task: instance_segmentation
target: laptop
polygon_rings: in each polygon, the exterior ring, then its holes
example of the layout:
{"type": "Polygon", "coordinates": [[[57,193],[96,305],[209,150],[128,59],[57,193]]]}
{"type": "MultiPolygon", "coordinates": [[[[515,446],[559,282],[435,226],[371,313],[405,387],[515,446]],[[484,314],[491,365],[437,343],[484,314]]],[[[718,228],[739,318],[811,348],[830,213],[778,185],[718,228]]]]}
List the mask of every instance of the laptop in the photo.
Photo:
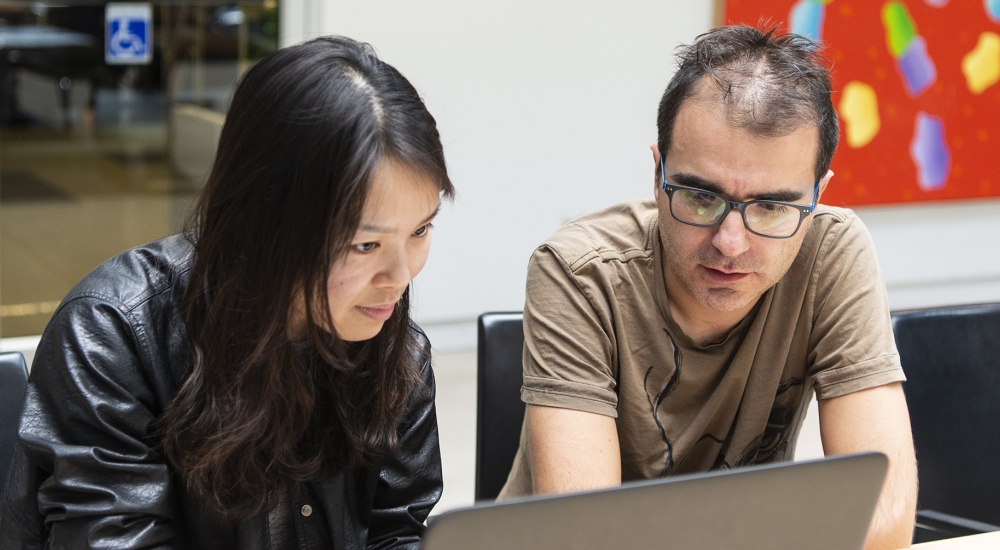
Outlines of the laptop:
{"type": "Polygon", "coordinates": [[[863,545],[888,468],[888,459],[880,453],[864,453],[796,463],[784,463],[629,483],[611,489],[562,495],[522,498],[446,512],[432,522],[423,539],[422,550],[551,550],[664,549],[859,550],[863,545]]]}

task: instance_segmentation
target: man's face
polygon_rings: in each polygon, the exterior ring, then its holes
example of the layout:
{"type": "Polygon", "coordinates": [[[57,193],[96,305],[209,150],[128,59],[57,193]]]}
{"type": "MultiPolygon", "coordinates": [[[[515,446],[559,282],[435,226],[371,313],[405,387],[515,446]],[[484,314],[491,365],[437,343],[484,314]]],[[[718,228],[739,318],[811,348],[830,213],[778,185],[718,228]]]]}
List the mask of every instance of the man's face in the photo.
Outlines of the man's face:
{"type": "MultiPolygon", "coordinates": [[[[721,98],[695,95],[681,106],[674,125],[672,142],[665,158],[666,177],[674,184],[705,189],[737,201],[765,199],[808,204],[813,200],[814,170],[818,145],[818,129],[811,126],[802,127],[787,135],[775,138],[755,136],[728,123],[721,98]]],[[[794,260],[812,219],[811,215],[805,219],[795,236],[784,239],[768,238],[749,233],[737,209],[732,209],[720,225],[708,228],[689,226],[678,221],[671,215],[668,195],[658,185],[655,194],[659,209],[659,228],[664,251],[664,268],[671,305],[687,309],[689,315],[705,308],[719,312],[747,313],[762,295],[784,275],[794,260]]],[[[828,173],[821,183],[822,190],[833,173],[828,173]]]]}

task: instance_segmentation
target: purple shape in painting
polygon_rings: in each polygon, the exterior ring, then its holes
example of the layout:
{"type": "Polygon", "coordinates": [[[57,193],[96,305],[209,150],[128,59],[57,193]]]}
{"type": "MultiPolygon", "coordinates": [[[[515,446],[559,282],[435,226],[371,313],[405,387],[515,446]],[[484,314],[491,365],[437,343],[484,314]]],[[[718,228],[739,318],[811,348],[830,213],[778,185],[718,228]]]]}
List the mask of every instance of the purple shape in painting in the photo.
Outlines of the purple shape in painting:
{"type": "Polygon", "coordinates": [[[897,68],[902,76],[909,95],[918,96],[933,84],[936,79],[936,69],[933,61],[927,53],[926,42],[923,38],[917,35],[897,61],[897,68]]]}
{"type": "Polygon", "coordinates": [[[950,170],[950,154],[945,140],[943,123],[941,118],[929,115],[920,111],[916,116],[915,134],[910,146],[910,154],[917,168],[919,186],[926,191],[937,190],[943,188],[947,180],[950,170]]]}

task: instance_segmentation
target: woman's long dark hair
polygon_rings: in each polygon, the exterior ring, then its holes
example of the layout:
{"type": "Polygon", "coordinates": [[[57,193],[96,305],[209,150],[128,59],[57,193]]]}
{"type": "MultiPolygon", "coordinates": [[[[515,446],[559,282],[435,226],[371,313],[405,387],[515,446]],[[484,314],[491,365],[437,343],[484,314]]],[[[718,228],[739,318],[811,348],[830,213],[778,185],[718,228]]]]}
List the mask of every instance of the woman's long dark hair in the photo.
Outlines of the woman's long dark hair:
{"type": "Polygon", "coordinates": [[[165,455],[191,490],[209,500],[228,518],[243,519],[274,505],[281,485],[328,476],[363,463],[367,457],[396,445],[396,425],[420,379],[407,290],[375,339],[348,344],[335,336],[327,298],[327,276],[354,236],[376,168],[385,161],[399,162],[433,179],[447,198],[453,194],[436,125],[413,87],[397,70],[377,58],[371,47],[345,38],[327,37],[277,51],[250,68],[238,85],[223,128],[214,164],[188,232],[196,253],[182,309],[193,351],[190,374],[158,423],[165,455]],[[290,342],[289,313],[304,298],[308,345],[290,342]]]}

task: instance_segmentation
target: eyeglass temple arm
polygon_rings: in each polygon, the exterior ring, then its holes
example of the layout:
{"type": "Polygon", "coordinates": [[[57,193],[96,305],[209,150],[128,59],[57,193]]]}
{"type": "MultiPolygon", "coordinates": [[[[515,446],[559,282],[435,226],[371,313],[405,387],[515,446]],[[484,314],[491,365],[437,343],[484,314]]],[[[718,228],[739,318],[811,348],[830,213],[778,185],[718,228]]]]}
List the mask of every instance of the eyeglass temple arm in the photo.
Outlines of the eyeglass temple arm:
{"type": "Polygon", "coordinates": [[[810,205],[810,213],[815,208],[818,203],[818,194],[819,180],[817,180],[814,185],[814,196],[813,200],[810,205]]]}

